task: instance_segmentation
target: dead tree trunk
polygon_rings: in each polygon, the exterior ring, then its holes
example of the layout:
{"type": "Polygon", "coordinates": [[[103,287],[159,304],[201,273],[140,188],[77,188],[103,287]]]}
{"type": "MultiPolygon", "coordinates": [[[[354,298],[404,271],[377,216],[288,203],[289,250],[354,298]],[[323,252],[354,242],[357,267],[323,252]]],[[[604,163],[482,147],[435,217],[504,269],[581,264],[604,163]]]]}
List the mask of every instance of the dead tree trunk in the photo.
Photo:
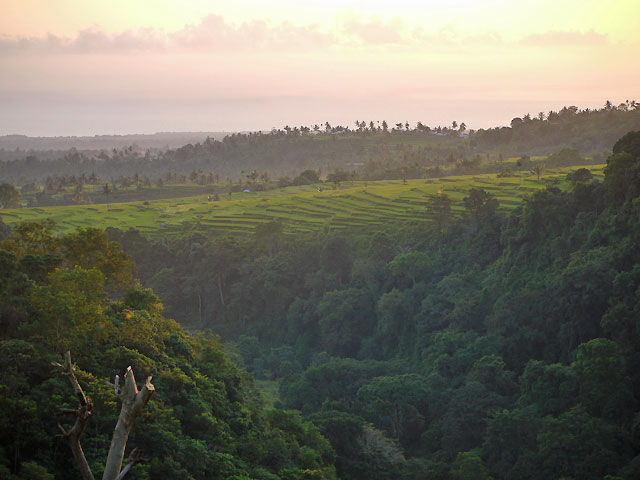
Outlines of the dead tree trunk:
{"type": "MultiPolygon", "coordinates": [[[[154,387],[151,383],[151,377],[148,377],[142,390],[138,391],[133,372],[128,366],[123,387],[120,391],[118,377],[113,385],[116,394],[122,401],[121,412],[113,436],[102,480],[122,480],[128,471],[142,459],[138,448],[131,452],[127,466],[121,470],[124,453],[128,437],[136,419],[141,413],[154,391],[154,387]]],[[[65,430],[59,422],[58,425],[69,444],[83,480],[95,480],[80,444],[80,438],[86,427],[93,405],[90,398],[86,397],[74,373],[76,367],[71,361],[70,351],[65,353],[65,364],[54,364],[63,369],[63,375],[67,376],[79,401],[79,406],[75,409],[60,409],[61,413],[73,414],[77,417],[72,429],[65,430]]]]}
{"type": "Polygon", "coordinates": [[[85,429],[92,411],[93,406],[91,399],[87,399],[74,373],[75,367],[71,361],[70,351],[65,352],[65,365],[55,364],[63,369],[63,373],[69,380],[79,401],[79,406],[75,409],[60,409],[61,413],[75,414],[76,420],[73,426],[70,430],[65,430],[59,422],[58,426],[62,432],[63,437],[67,439],[77,465],[84,480],[95,480],[91,471],[81,446],[80,442],[80,438],[85,429]]]}
{"type": "Polygon", "coordinates": [[[141,414],[149,399],[154,391],[154,387],[151,383],[151,376],[147,377],[145,384],[139,392],[132,369],[128,367],[125,377],[124,387],[118,394],[122,402],[121,412],[113,434],[111,444],[106,463],[103,480],[114,480],[119,476],[124,456],[125,449],[128,437],[137,417],[141,414]]]}

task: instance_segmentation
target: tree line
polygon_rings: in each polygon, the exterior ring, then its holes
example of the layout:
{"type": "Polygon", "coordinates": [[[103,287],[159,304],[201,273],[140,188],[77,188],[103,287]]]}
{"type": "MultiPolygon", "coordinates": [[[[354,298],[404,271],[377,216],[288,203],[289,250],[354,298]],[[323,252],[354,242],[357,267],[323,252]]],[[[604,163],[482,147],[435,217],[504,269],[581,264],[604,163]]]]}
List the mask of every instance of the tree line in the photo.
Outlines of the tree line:
{"type": "Polygon", "coordinates": [[[132,147],[96,151],[28,152],[19,155],[14,152],[0,162],[0,177],[5,184],[26,185],[41,182],[50,175],[88,176],[93,173],[105,181],[137,175],[155,182],[169,172],[189,178],[193,172],[203,172],[208,177],[210,171],[222,181],[231,180],[239,184],[245,172],[257,171],[267,173],[273,179],[295,176],[308,169],[330,172],[340,169],[353,170],[371,179],[402,175],[401,170],[422,169],[460,162],[475,162],[478,156],[485,163],[487,154],[494,162],[505,156],[547,155],[569,148],[577,149],[582,156],[600,156],[603,162],[617,139],[628,131],[640,128],[640,109],[634,100],[617,106],[608,103],[601,109],[579,109],[573,106],[535,116],[528,114],[513,119],[510,126],[472,131],[462,122],[453,121],[450,126],[429,127],[420,122],[413,125],[402,121],[391,127],[387,122],[357,120],[354,127],[329,124],[281,128],[266,132],[233,133],[219,140],[208,138],[173,149],[151,151],[132,147]]]}

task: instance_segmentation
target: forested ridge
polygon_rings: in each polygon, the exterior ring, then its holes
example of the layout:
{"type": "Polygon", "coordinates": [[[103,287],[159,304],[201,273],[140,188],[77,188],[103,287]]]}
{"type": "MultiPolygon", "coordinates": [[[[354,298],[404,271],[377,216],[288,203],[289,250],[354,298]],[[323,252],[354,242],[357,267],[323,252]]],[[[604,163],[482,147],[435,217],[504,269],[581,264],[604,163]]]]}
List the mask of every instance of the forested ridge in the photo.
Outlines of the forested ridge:
{"type": "Polygon", "coordinates": [[[633,100],[616,106],[608,102],[601,109],[581,109],[570,105],[557,111],[533,113],[514,118],[509,126],[468,131],[464,123],[454,121],[448,126],[428,126],[418,122],[414,125],[402,122],[388,125],[386,121],[355,121],[355,127],[325,124],[320,126],[287,126],[267,132],[233,133],[219,140],[210,137],[172,149],[146,149],[133,145],[110,149],[82,150],[82,146],[66,150],[0,150],[0,177],[5,182],[27,187],[25,191],[42,189],[46,193],[55,192],[60,186],[109,183],[121,186],[139,185],[143,188],[159,182],[191,182],[206,184],[235,182],[241,183],[253,173],[265,180],[289,182],[306,169],[320,171],[321,175],[343,171],[364,180],[398,178],[421,178],[427,168],[455,169],[458,174],[485,171],[500,171],[502,160],[511,157],[547,156],[567,149],[602,162],[617,139],[630,130],[640,129],[640,104],[633,100]]]}
{"type": "Polygon", "coordinates": [[[68,386],[49,365],[70,349],[97,407],[84,438],[85,449],[98,472],[117,413],[112,389],[102,383],[131,364],[139,375],[153,374],[157,392],[129,439],[149,457],[126,478],[296,479],[300,478],[385,479],[631,479],[640,477],[640,310],[640,132],[628,133],[615,144],[601,183],[584,173],[571,175],[572,191],[565,192],[551,186],[527,198],[521,207],[505,217],[492,194],[476,187],[465,199],[466,214],[462,220],[451,214],[451,203],[445,192],[429,198],[425,213],[433,221],[389,225],[387,229],[285,235],[277,224],[264,224],[252,237],[208,236],[197,232],[174,241],[149,240],[136,231],[83,229],[58,239],[49,224],[24,224],[3,233],[0,299],[1,424],[0,474],[26,478],[78,478],[67,445],[56,440],[55,410],[74,401],[68,386]],[[280,382],[275,409],[265,408],[250,376],[228,359],[229,354],[260,380],[280,382]],[[161,298],[166,312],[196,334],[187,334],[178,324],[161,316],[161,298]],[[142,287],[134,279],[134,267],[125,252],[134,260],[142,287]],[[212,333],[221,333],[227,354],[212,333]]]}

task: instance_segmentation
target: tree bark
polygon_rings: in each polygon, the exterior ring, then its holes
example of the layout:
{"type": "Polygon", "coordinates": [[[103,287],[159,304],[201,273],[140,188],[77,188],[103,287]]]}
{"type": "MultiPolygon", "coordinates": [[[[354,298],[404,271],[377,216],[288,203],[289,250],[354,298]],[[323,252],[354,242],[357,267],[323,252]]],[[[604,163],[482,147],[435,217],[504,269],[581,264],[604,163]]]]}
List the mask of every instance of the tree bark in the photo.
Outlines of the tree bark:
{"type": "Polygon", "coordinates": [[[71,356],[69,350],[65,354],[65,365],[56,364],[63,368],[63,373],[69,380],[78,398],[80,406],[75,410],[62,409],[62,413],[72,413],[76,415],[76,420],[72,428],[67,431],[59,424],[58,425],[69,444],[73,454],[74,458],[82,476],[83,480],[95,480],[82,449],[80,442],[80,438],[86,427],[93,406],[91,399],[87,399],[74,373],[75,367],[71,361],[71,356]]]}
{"type": "MultiPolygon", "coordinates": [[[[113,435],[102,480],[121,480],[133,466],[141,460],[139,449],[134,449],[130,456],[128,465],[121,471],[127,440],[136,419],[141,413],[155,390],[150,377],[146,379],[145,385],[138,391],[132,369],[128,367],[123,388],[119,389],[117,375],[115,384],[111,384],[122,402],[121,412],[113,435]]],[[[60,409],[61,413],[76,415],[76,420],[72,428],[67,431],[58,423],[59,428],[69,444],[83,480],[95,480],[80,444],[80,438],[85,429],[92,411],[93,405],[91,399],[86,397],[74,373],[75,367],[72,363],[70,353],[68,350],[65,354],[65,364],[54,363],[55,365],[62,368],[64,374],[69,380],[79,401],[79,406],[75,409],[60,409]]]]}
{"type": "Polygon", "coordinates": [[[120,473],[124,456],[127,440],[134,423],[137,418],[142,412],[149,399],[155,390],[151,380],[152,377],[148,377],[142,389],[138,391],[132,369],[128,367],[125,377],[125,383],[119,395],[122,402],[121,412],[113,434],[102,480],[116,480],[120,473]]]}

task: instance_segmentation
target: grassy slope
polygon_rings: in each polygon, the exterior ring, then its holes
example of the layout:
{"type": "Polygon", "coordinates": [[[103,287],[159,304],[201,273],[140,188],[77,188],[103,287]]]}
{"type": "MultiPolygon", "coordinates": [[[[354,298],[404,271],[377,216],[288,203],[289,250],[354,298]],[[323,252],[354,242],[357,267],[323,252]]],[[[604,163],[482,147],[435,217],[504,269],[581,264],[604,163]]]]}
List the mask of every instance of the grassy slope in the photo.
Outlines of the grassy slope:
{"type": "MultiPolygon", "coordinates": [[[[201,195],[150,201],[112,204],[108,211],[106,205],[90,205],[26,208],[0,211],[0,217],[7,224],[51,218],[56,222],[60,232],[67,232],[78,227],[116,227],[124,230],[134,228],[152,236],[178,234],[186,227],[199,223],[200,230],[215,233],[221,232],[246,233],[253,232],[257,223],[280,219],[288,232],[302,232],[326,228],[335,229],[372,226],[393,221],[424,221],[425,195],[435,194],[441,189],[452,198],[454,212],[461,212],[463,199],[472,187],[482,188],[496,196],[500,202],[500,209],[509,210],[518,205],[524,196],[551,183],[561,188],[567,188],[566,173],[580,167],[546,170],[540,182],[528,172],[506,178],[497,178],[495,174],[449,177],[430,180],[414,179],[405,184],[401,181],[346,182],[336,191],[329,185],[322,185],[323,191],[318,191],[316,186],[291,187],[256,193],[235,193],[231,198],[223,194],[219,202],[209,202],[206,195],[201,195]]],[[[603,165],[587,166],[597,178],[602,176],[603,165]]]]}

